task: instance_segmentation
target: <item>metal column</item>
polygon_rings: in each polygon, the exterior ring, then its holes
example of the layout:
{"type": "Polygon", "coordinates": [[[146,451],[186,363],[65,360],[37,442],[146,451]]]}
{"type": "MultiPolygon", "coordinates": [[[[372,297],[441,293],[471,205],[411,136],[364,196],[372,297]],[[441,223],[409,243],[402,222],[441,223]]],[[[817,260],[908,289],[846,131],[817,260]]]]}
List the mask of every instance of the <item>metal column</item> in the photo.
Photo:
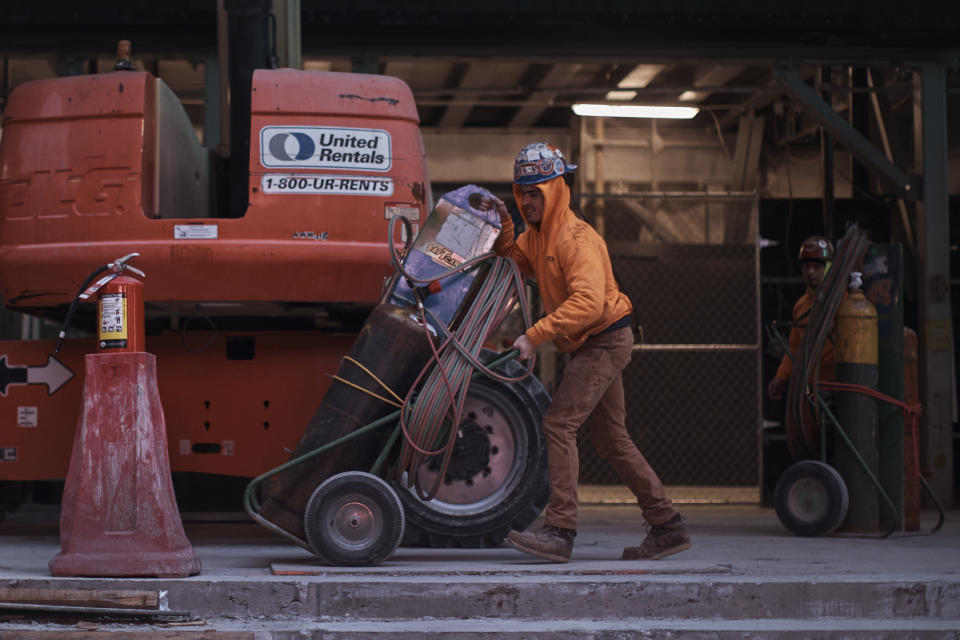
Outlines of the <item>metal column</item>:
{"type": "MultiPolygon", "coordinates": [[[[904,398],[904,363],[903,250],[900,244],[872,244],[864,257],[864,293],[874,305],[878,314],[879,392],[894,398],[904,398]]],[[[878,403],[878,448],[879,452],[878,479],[897,510],[897,521],[893,529],[904,530],[904,415],[900,407],[887,403],[878,403]]],[[[880,529],[891,529],[890,515],[884,508],[880,510],[880,529]]]]}
{"type": "Polygon", "coordinates": [[[946,94],[946,77],[944,65],[926,64],[915,74],[914,111],[916,158],[921,162],[924,179],[923,198],[918,204],[917,215],[920,369],[920,390],[923,409],[921,436],[924,468],[928,473],[929,483],[943,504],[953,504],[953,466],[952,437],[954,382],[949,265],[948,206],[948,164],[946,94]]]}
{"type": "Polygon", "coordinates": [[[301,11],[300,0],[272,0],[273,13],[276,23],[276,39],[275,44],[278,67],[298,69],[302,68],[301,21],[301,11]]]}

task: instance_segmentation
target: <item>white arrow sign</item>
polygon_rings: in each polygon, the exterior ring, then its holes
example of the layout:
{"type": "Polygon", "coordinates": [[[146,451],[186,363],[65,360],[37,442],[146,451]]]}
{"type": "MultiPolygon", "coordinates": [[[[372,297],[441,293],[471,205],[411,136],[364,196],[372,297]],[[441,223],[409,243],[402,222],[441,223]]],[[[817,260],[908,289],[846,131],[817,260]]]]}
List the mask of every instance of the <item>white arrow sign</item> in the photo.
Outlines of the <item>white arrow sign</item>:
{"type": "Polygon", "coordinates": [[[49,356],[46,364],[42,366],[11,366],[7,364],[7,355],[3,353],[0,357],[0,395],[6,395],[7,387],[13,384],[45,384],[48,388],[48,394],[52,395],[73,378],[75,374],[55,357],[49,356]]]}

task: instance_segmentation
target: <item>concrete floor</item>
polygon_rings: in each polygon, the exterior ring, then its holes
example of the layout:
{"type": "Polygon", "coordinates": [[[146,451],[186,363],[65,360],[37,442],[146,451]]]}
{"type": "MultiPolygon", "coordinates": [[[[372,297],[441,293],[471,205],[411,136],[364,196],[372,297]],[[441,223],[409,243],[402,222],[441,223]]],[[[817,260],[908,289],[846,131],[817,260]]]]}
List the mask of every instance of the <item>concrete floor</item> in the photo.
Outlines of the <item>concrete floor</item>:
{"type": "MultiPolygon", "coordinates": [[[[57,509],[29,505],[0,524],[0,587],[135,589],[168,590],[170,609],[190,612],[192,619],[205,621],[208,631],[257,630],[251,638],[366,638],[379,628],[378,637],[481,637],[480,629],[521,638],[670,637],[767,637],[958,637],[960,626],[960,511],[949,510],[944,527],[936,535],[896,534],[886,539],[844,537],[798,538],[783,529],[772,510],[750,505],[680,505],[688,521],[693,548],[658,562],[620,561],[621,547],[640,543],[644,533],[638,508],[627,505],[589,505],[581,507],[581,525],[570,564],[546,564],[507,547],[480,550],[401,548],[381,566],[360,568],[322,566],[309,552],[290,544],[234,513],[231,521],[203,522],[187,513],[185,530],[204,566],[200,575],[177,580],[50,578],[47,563],[59,551],[57,509]],[[605,628],[613,635],[596,635],[605,628]]],[[[4,623],[4,628],[40,631],[58,627],[28,618],[4,623]]],[[[936,523],[935,511],[922,518],[925,529],[936,523]]],[[[103,623],[102,628],[126,629],[121,623],[103,623]]]]}
{"type": "MultiPolygon", "coordinates": [[[[751,505],[677,505],[688,521],[693,546],[690,550],[655,563],[626,562],[619,559],[622,547],[639,544],[644,535],[643,522],[635,505],[581,505],[579,533],[569,565],[546,564],[506,546],[492,550],[401,548],[381,566],[373,568],[340,568],[323,566],[310,553],[274,535],[248,520],[243,513],[216,514],[225,521],[209,522],[195,514],[184,514],[185,530],[202,562],[205,578],[265,578],[271,566],[296,566],[305,571],[332,574],[343,572],[357,575],[394,571],[443,573],[535,570],[539,573],[622,569],[638,564],[663,570],[707,570],[753,577],[799,576],[826,577],[851,576],[889,580],[960,579],[960,511],[949,510],[943,527],[937,534],[897,533],[886,539],[842,536],[807,538],[793,536],[782,527],[773,510],[751,505]]],[[[27,505],[0,524],[0,580],[49,577],[47,563],[59,550],[58,509],[47,505],[27,505]]],[[[936,511],[924,512],[923,525],[926,531],[936,523],[936,511]]]]}

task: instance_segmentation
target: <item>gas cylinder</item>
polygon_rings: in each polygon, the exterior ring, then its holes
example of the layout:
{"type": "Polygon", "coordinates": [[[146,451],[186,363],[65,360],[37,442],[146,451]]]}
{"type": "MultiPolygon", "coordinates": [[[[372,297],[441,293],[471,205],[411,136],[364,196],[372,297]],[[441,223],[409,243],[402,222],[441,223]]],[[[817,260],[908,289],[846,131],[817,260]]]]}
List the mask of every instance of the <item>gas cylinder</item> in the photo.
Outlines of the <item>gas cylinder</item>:
{"type": "MultiPolygon", "coordinates": [[[[403,399],[432,354],[429,330],[424,327],[414,308],[385,303],[376,306],[365,322],[356,341],[341,363],[334,381],[329,388],[291,456],[296,458],[348,434],[394,411],[398,407],[375,396],[380,396],[392,401],[384,386],[403,399]]],[[[388,439],[391,425],[361,436],[345,445],[285,471],[265,482],[261,490],[262,505],[259,511],[260,515],[299,539],[305,539],[303,518],[306,505],[314,489],[323,481],[337,473],[349,470],[369,470],[388,439]]]]}
{"type": "MultiPolygon", "coordinates": [[[[834,334],[837,381],[877,389],[879,380],[878,314],[874,306],[862,292],[861,272],[852,272],[846,297],[837,310],[834,334]]],[[[849,508],[847,517],[838,531],[853,533],[876,532],[879,528],[879,498],[875,487],[856,455],[846,443],[837,441],[834,447],[834,465],[846,482],[849,494],[849,508]]],[[[879,460],[878,439],[878,414],[877,401],[871,396],[850,391],[839,391],[836,395],[836,415],[849,440],[874,477],[878,477],[879,460]]]]}

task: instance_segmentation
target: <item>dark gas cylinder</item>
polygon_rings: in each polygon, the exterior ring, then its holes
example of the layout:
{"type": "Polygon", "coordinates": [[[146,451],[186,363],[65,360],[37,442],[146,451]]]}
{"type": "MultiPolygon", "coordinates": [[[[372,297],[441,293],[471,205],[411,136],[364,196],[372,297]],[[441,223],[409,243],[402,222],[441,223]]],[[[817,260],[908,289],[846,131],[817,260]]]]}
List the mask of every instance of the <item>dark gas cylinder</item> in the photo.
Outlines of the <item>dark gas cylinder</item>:
{"type": "MultiPolygon", "coordinates": [[[[877,401],[871,396],[849,391],[840,391],[836,397],[836,415],[857,453],[844,443],[839,443],[835,449],[835,466],[845,481],[849,492],[849,507],[846,519],[839,529],[843,532],[856,533],[874,532],[879,530],[879,495],[864,465],[875,478],[879,474],[878,418],[877,401]]],[[[860,272],[852,272],[847,296],[838,309],[835,323],[837,376],[837,381],[877,389],[879,380],[878,351],[878,315],[874,305],[862,294],[860,272]]]]}
{"type": "MultiPolygon", "coordinates": [[[[360,363],[402,398],[430,358],[432,351],[423,326],[413,308],[384,303],[376,307],[367,319],[351,349],[341,363],[337,376],[380,396],[391,397],[380,385],[348,358],[360,363]]],[[[370,471],[394,426],[389,424],[281,473],[265,482],[261,490],[262,505],[258,514],[299,538],[304,540],[303,517],[307,502],[317,485],[332,475],[345,471],[370,471]]],[[[356,430],[396,410],[396,406],[387,403],[341,381],[334,380],[292,454],[293,459],[356,430]]]]}

